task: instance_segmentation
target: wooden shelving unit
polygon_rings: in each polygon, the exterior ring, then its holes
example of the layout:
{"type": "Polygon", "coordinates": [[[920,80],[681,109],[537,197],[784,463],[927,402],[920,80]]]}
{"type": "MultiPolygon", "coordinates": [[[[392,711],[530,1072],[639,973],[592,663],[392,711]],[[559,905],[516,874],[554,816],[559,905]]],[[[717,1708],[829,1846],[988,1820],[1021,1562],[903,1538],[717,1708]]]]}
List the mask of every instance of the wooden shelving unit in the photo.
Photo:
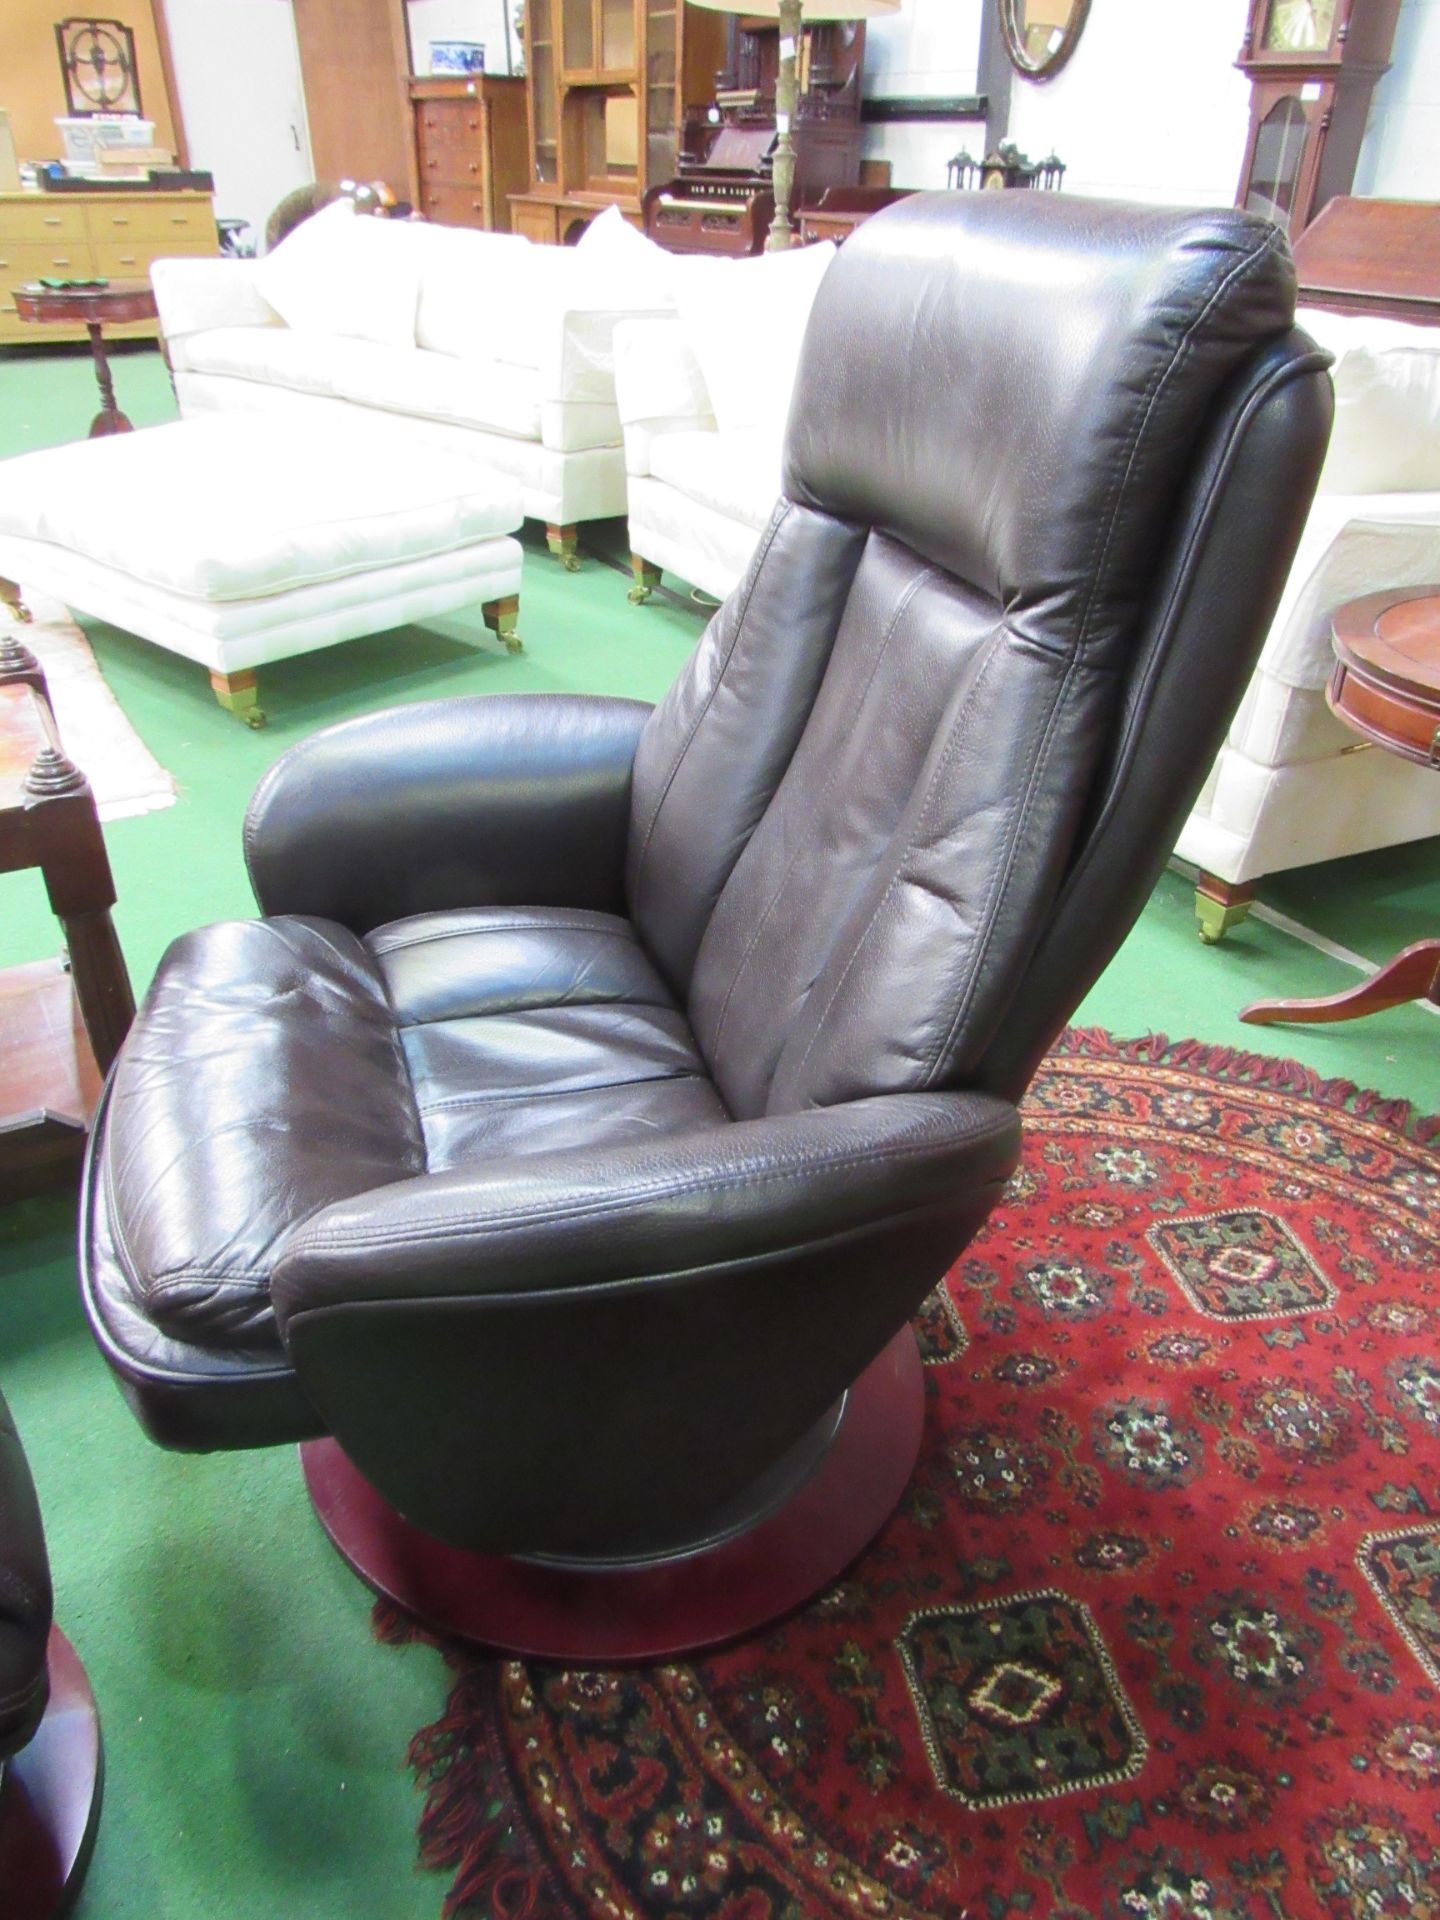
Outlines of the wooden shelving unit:
{"type": "Polygon", "coordinates": [[[724,16],[683,6],[682,0],[528,0],[525,29],[531,179],[526,190],[511,197],[513,230],[550,245],[564,243],[608,205],[616,205],[636,227],[643,226],[642,203],[647,188],[675,174],[686,98],[709,99],[724,55],[724,16]]]}

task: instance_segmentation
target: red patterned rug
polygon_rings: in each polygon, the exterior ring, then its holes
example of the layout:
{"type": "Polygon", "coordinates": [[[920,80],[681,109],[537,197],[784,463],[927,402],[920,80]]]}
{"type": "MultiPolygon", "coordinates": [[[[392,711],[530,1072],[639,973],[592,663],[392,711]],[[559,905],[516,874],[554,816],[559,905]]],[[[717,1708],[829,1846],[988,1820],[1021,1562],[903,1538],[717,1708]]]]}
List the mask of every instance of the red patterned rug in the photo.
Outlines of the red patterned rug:
{"type": "MultiPolygon", "coordinates": [[[[1440,1123],[1289,1063],[1073,1031],[1030,1093],[1024,1164],[988,1228],[928,1304],[921,1323],[929,1396],[925,1450],[902,1508],[846,1578],[807,1611],[748,1643],[694,1662],[620,1673],[563,1671],[449,1650],[457,1677],[444,1717],[415,1737],[410,1758],[425,1789],[421,1857],[454,1873],[447,1914],[716,1920],[1063,1915],[1069,1920],[1369,1920],[1440,1913],[1440,1123]]],[[[381,1637],[408,1638],[409,1624],[376,1610],[381,1637]]]]}

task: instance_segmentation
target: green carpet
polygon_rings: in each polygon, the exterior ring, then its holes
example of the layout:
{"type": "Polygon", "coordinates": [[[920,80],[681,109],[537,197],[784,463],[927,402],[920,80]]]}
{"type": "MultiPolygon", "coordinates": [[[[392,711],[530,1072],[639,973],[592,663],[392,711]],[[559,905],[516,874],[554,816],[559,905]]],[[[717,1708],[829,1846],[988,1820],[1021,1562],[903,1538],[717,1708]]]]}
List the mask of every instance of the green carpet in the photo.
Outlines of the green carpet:
{"type": "MultiPolygon", "coordinates": [[[[76,1302],[69,1205],[53,1200],[0,1210],[0,1376],[26,1440],[45,1508],[61,1618],[87,1662],[104,1717],[109,1769],[106,1810],[80,1920],[302,1916],[307,1920],[438,1915],[444,1882],[413,1870],[416,1802],[403,1766],[409,1735],[437,1714],[446,1691],[439,1661],[426,1651],[383,1652],[369,1644],[367,1595],[339,1564],[309,1513],[292,1453],[181,1459],[146,1443],[91,1346],[76,1302]]],[[[579,576],[566,576],[531,539],[521,614],[526,653],[511,659],[492,645],[476,612],[351,644],[263,671],[260,688],[271,726],[252,734],[215,705],[203,671],[98,622],[85,622],[102,666],[131,721],[181,786],[178,806],[106,830],[120,896],[117,925],[139,991],[170,938],[196,923],[252,911],[240,854],[240,813],[272,758],[317,726],[373,707],[464,691],[579,690],[659,696],[700,632],[700,616],[661,602],[630,608],[623,579],[591,556],[579,576]]],[[[1250,921],[1215,951],[1197,942],[1188,887],[1167,874],[1136,929],[1078,1016],[1127,1037],[1151,1030],[1301,1058],[1310,1066],[1440,1110],[1440,1026],[1417,1008],[1330,1030],[1247,1030],[1234,1015],[1255,996],[1336,991],[1357,976],[1276,930],[1250,921]]],[[[1435,843],[1294,874],[1263,889],[1275,906],[1377,960],[1440,925],[1435,843]]],[[[96,405],[87,354],[0,351],[0,457],[81,436],[96,405]]],[[[56,934],[35,875],[0,877],[0,965],[53,952],[56,934]]],[[[174,417],[167,377],[153,350],[116,354],[119,403],[139,426],[174,417]]],[[[591,539],[620,550],[624,529],[609,526],[591,539]]]]}

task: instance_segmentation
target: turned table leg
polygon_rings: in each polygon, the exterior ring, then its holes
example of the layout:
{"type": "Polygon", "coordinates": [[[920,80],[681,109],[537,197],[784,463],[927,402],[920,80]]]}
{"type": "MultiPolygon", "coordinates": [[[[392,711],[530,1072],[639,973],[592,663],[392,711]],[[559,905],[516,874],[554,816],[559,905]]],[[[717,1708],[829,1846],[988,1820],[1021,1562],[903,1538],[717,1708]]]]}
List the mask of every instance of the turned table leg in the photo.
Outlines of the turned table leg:
{"type": "Polygon", "coordinates": [[[1323,998],[1259,1001],[1246,1006],[1238,1017],[1245,1023],[1265,1025],[1276,1023],[1323,1024],[1349,1020],[1415,1001],[1427,1001],[1440,1007],[1440,939],[1430,939],[1412,944],[1357,986],[1323,998]]]}
{"type": "Polygon", "coordinates": [[[651,596],[655,588],[661,584],[662,568],[632,551],[629,559],[635,583],[629,591],[628,598],[632,604],[644,604],[651,596]]]}
{"type": "Polygon", "coordinates": [[[578,554],[578,527],[573,524],[559,525],[549,522],[546,529],[547,543],[552,555],[561,560],[567,571],[578,571],[580,566],[578,554]]]}
{"type": "Polygon", "coordinates": [[[259,706],[256,673],[252,670],[231,674],[211,672],[210,682],[219,703],[254,729],[265,725],[266,716],[259,706]]]}
{"type": "Polygon", "coordinates": [[[482,615],[488,629],[493,632],[511,654],[517,654],[523,650],[523,643],[516,630],[518,621],[519,595],[514,594],[482,604],[482,615]]]}
{"type": "Polygon", "coordinates": [[[1200,938],[1206,945],[1218,943],[1226,932],[1246,918],[1254,901],[1256,889],[1253,882],[1229,882],[1201,869],[1197,877],[1195,902],[1200,938]]]}
{"type": "Polygon", "coordinates": [[[92,319],[86,322],[102,405],[89,430],[89,437],[101,437],[132,430],[132,423],[118,408],[100,322],[92,319]]]}

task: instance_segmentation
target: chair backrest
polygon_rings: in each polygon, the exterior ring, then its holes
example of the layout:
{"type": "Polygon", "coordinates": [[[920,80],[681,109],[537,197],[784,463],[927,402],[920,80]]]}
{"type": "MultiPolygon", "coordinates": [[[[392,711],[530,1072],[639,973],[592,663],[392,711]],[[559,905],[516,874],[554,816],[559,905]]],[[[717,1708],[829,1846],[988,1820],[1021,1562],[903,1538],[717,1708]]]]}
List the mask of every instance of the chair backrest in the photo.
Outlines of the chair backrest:
{"type": "Polygon", "coordinates": [[[1033,195],[924,195],[875,216],[847,243],[824,282],[811,319],[787,436],[784,493],[747,573],[647,727],[636,763],[627,881],[636,926],[688,1006],[698,1043],[737,1118],[916,1088],[987,1084],[1015,1093],[1130,924],[1213,753],[1273,611],[1323,454],[1331,407],[1324,358],[1293,332],[1294,272],[1281,230],[1237,211],[1181,212],[1033,195]]]}

